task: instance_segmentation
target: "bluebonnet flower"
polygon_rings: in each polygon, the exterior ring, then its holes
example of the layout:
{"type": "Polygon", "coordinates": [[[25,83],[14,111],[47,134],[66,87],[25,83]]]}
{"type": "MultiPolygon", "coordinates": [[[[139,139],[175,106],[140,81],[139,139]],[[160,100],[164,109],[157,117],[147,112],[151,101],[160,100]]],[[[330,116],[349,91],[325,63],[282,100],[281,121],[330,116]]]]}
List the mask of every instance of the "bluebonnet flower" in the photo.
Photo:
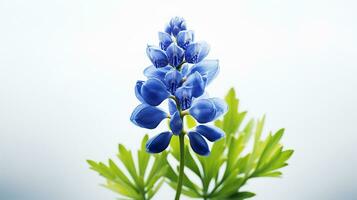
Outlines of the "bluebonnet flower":
{"type": "Polygon", "coordinates": [[[165,31],[166,33],[171,34],[175,36],[177,36],[177,35],[179,32],[187,29],[185,20],[181,17],[173,17],[170,21],[168,25],[166,26],[165,31]]]}
{"type": "Polygon", "coordinates": [[[135,94],[141,104],[135,108],[131,116],[131,121],[139,127],[150,129],[154,129],[165,119],[169,119],[169,125],[170,131],[163,132],[150,139],[146,145],[147,151],[151,153],[157,153],[161,152],[167,148],[173,135],[187,134],[186,133],[183,129],[183,117],[190,114],[200,125],[187,133],[193,151],[200,155],[208,155],[210,151],[206,140],[214,142],[223,137],[225,132],[216,127],[205,124],[215,120],[226,112],[228,108],[223,100],[216,98],[208,98],[205,92],[205,88],[209,85],[219,72],[219,64],[218,60],[205,59],[209,52],[209,45],[205,42],[198,42],[194,41],[194,32],[191,30],[187,30],[185,19],[178,17],[173,17],[164,32],[159,32],[159,46],[154,46],[148,45],[146,52],[152,64],[144,70],[144,74],[147,78],[147,81],[138,80],[135,86],[135,94]],[[169,114],[158,107],[164,100],[168,101],[169,114]]]}

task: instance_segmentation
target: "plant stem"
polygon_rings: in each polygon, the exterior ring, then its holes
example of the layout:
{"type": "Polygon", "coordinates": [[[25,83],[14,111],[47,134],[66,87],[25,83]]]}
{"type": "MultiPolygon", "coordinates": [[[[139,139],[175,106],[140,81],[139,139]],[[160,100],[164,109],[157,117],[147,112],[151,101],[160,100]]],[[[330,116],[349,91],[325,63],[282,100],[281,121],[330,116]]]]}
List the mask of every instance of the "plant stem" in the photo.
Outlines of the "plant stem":
{"type": "Polygon", "coordinates": [[[182,187],[183,180],[184,174],[184,167],[185,151],[184,136],[184,132],[182,132],[179,136],[180,154],[180,162],[179,171],[178,182],[176,192],[175,200],[179,200],[180,198],[182,187]]]}

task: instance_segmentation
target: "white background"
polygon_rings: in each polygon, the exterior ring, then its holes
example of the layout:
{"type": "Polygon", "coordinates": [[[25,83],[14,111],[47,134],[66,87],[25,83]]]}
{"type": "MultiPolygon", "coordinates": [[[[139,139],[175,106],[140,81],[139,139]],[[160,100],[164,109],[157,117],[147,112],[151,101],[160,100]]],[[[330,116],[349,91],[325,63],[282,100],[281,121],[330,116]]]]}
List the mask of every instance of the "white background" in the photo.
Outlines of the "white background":
{"type": "MultiPolygon", "coordinates": [[[[89,170],[85,159],[104,160],[114,156],[118,142],[136,150],[144,133],[149,132],[128,122],[131,112],[138,103],[133,92],[133,87],[137,79],[143,79],[142,70],[150,64],[145,54],[146,44],[157,44],[157,33],[171,17],[177,15],[185,17],[189,28],[195,30],[197,38],[209,42],[212,48],[209,57],[221,59],[221,74],[207,89],[212,96],[223,96],[230,87],[234,86],[238,92],[242,107],[249,111],[249,117],[267,116],[267,131],[286,127],[286,134],[283,139],[285,146],[296,150],[282,179],[263,179],[250,181],[246,189],[257,193],[256,200],[357,200],[357,161],[355,153],[357,139],[355,126],[357,118],[357,60],[357,24],[356,1],[303,0],[299,1],[270,0],[266,1],[251,0],[247,1],[124,1],[120,0],[104,1],[40,1],[0,0],[0,200],[82,200],[115,199],[116,195],[98,185],[104,181],[95,173],[89,170]]],[[[172,199],[175,192],[166,186],[160,192],[156,199],[172,199]]],[[[149,131],[152,136],[158,132],[149,131]]]]}

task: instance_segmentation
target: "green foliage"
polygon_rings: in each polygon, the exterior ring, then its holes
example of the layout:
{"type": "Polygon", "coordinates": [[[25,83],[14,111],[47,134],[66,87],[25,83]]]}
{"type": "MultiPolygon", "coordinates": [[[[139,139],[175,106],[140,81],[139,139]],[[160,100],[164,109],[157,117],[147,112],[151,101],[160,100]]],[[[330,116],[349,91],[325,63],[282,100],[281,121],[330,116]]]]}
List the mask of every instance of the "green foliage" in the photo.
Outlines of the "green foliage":
{"type": "MultiPolygon", "coordinates": [[[[199,156],[191,151],[186,142],[185,160],[186,174],[190,174],[190,178],[185,177],[183,185],[183,194],[190,197],[195,198],[222,200],[241,200],[253,197],[256,194],[249,192],[240,190],[246,183],[249,179],[260,177],[278,177],[282,174],[279,170],[283,167],[287,166],[287,161],[293,153],[293,150],[284,150],[280,142],[284,132],[284,128],[279,130],[273,134],[271,132],[266,138],[262,138],[265,116],[256,121],[252,119],[248,121],[241,128],[247,112],[239,110],[239,101],[236,97],[234,89],[230,89],[225,99],[229,107],[229,111],[225,115],[222,120],[217,120],[214,125],[223,129],[226,134],[225,139],[215,142],[212,147],[210,156],[205,157],[199,156]],[[192,176],[196,176],[199,181],[195,182],[192,176]],[[249,144],[251,144],[253,150],[249,151],[249,144]]],[[[175,189],[177,182],[177,171],[168,163],[169,169],[166,175],[169,185],[175,189]]],[[[179,160],[179,151],[178,140],[174,139],[171,143],[171,153],[176,160],[179,160]]],[[[195,126],[195,122],[188,118],[186,120],[190,128],[195,126]]]]}
{"type": "Polygon", "coordinates": [[[155,194],[164,182],[163,176],[167,171],[166,163],[167,157],[167,151],[157,155],[150,154],[145,151],[145,145],[148,139],[147,135],[142,139],[141,149],[137,153],[137,164],[135,164],[131,151],[127,150],[123,145],[119,144],[117,156],[121,162],[122,165],[125,170],[120,168],[110,158],[107,164],[90,160],[87,161],[91,168],[93,170],[97,172],[106,179],[106,183],[103,186],[115,192],[128,199],[141,200],[150,200],[155,194]],[[150,159],[153,159],[153,164],[149,165],[150,159]]]}
{"type": "MultiPolygon", "coordinates": [[[[225,99],[229,107],[229,111],[224,116],[222,120],[215,121],[216,126],[224,130],[226,137],[214,143],[211,148],[211,155],[204,157],[200,156],[194,153],[189,146],[189,141],[185,137],[185,174],[183,178],[182,194],[192,198],[197,198],[217,200],[243,200],[255,196],[255,193],[240,190],[250,179],[261,177],[278,177],[282,175],[280,169],[288,165],[287,161],[293,155],[293,150],[285,150],[280,142],[285,130],[281,129],[264,137],[263,129],[265,121],[265,117],[255,120],[253,119],[245,120],[247,112],[239,110],[239,100],[237,98],[233,87],[228,93],[225,99]]],[[[106,179],[106,183],[103,186],[119,194],[126,199],[143,200],[147,200],[152,199],[165,180],[175,191],[177,187],[179,166],[174,166],[172,160],[168,159],[168,152],[165,151],[160,154],[150,154],[145,151],[145,145],[148,140],[147,134],[143,139],[141,144],[141,148],[137,153],[137,162],[135,162],[132,153],[120,144],[118,148],[119,152],[117,156],[120,161],[120,167],[110,159],[107,164],[88,160],[90,167],[106,179]]],[[[172,137],[170,145],[170,155],[179,162],[180,156],[179,137],[172,137]]],[[[188,115],[184,117],[186,129],[193,129],[197,124],[195,119],[188,115]]]]}

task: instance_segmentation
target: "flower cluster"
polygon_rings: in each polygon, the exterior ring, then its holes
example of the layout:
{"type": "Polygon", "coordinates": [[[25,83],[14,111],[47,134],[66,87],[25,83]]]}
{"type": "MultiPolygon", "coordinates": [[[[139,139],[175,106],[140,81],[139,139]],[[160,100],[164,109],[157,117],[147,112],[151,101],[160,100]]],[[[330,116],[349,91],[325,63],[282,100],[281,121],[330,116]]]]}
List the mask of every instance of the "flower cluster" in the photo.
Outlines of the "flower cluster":
{"type": "Polygon", "coordinates": [[[173,135],[187,134],[183,128],[183,117],[190,114],[195,120],[201,124],[188,132],[191,148],[198,154],[207,156],[210,152],[207,142],[204,138],[212,142],[216,141],[224,136],[224,132],[215,126],[205,124],[216,119],[227,111],[227,106],[223,100],[216,98],[209,98],[205,91],[206,86],[216,77],[219,71],[219,65],[218,60],[203,59],[209,54],[209,45],[205,42],[198,42],[194,40],[194,32],[191,30],[187,30],[185,20],[179,17],[175,17],[171,19],[164,32],[159,32],[159,46],[154,46],[148,45],[146,52],[152,64],[144,70],[144,74],[148,79],[145,81],[137,81],[135,88],[135,94],[141,104],[135,108],[131,116],[131,121],[138,126],[149,129],[154,129],[165,119],[170,119],[169,123],[170,131],[163,132],[152,138],[147,142],[146,147],[147,151],[151,153],[157,153],[161,152],[167,148],[173,135]],[[169,113],[167,113],[158,106],[167,99],[169,113]]]}

